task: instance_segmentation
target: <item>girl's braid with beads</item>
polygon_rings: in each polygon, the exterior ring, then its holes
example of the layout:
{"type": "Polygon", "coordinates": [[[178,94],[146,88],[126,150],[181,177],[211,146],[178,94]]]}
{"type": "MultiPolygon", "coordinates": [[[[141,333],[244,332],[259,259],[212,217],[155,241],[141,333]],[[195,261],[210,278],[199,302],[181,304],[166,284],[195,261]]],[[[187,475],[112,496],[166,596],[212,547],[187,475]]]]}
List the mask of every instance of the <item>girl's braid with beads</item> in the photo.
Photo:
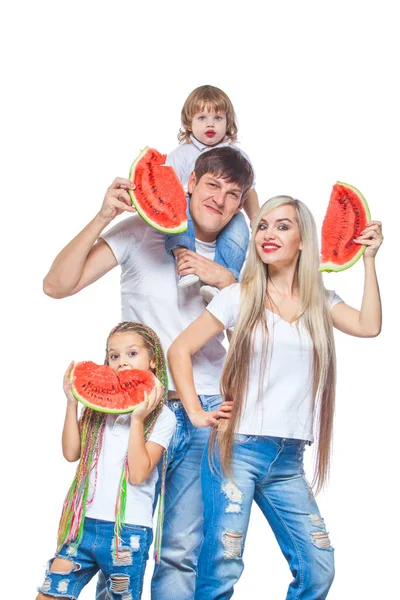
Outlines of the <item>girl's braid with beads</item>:
{"type": "MultiPolygon", "coordinates": [[[[65,500],[59,527],[57,551],[65,544],[70,544],[69,553],[77,548],[81,540],[86,509],[90,475],[91,470],[95,468],[97,480],[97,464],[103,442],[105,423],[107,415],[85,407],[80,420],[81,444],[81,457],[74,480],[65,500]]],[[[144,427],[144,435],[147,440],[168,396],[168,381],[165,357],[158,337],[152,329],[139,323],[131,322],[123,322],[112,329],[107,339],[105,363],[108,366],[108,346],[110,338],[115,334],[133,331],[142,337],[151,360],[155,362],[154,374],[164,387],[163,403],[160,401],[158,405],[145,420],[144,427]]],[[[115,510],[115,526],[114,547],[117,554],[120,540],[120,530],[124,523],[125,515],[128,472],[128,464],[126,455],[121,474],[115,510]]],[[[158,519],[155,544],[155,555],[158,563],[160,553],[164,506],[165,479],[167,460],[167,451],[164,451],[163,458],[161,488],[158,519]]]]}

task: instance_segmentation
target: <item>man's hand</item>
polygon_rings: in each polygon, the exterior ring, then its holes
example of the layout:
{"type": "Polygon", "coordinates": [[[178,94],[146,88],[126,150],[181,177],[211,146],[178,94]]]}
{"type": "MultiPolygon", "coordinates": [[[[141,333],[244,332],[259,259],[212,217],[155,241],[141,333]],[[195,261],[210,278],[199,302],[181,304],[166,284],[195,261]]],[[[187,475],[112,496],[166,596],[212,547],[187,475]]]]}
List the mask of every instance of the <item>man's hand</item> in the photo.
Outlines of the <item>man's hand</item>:
{"type": "Polygon", "coordinates": [[[202,256],[195,252],[186,249],[185,251],[180,253],[177,259],[177,271],[180,276],[191,274],[195,274],[199,277],[201,281],[208,285],[222,289],[236,282],[234,275],[226,268],[211,260],[202,256]]]}
{"type": "Polygon", "coordinates": [[[127,179],[121,178],[116,178],[108,189],[105,195],[102,206],[99,212],[99,216],[103,219],[110,222],[124,211],[132,213],[138,212],[132,205],[128,190],[132,190],[135,189],[135,184],[127,179]]]}

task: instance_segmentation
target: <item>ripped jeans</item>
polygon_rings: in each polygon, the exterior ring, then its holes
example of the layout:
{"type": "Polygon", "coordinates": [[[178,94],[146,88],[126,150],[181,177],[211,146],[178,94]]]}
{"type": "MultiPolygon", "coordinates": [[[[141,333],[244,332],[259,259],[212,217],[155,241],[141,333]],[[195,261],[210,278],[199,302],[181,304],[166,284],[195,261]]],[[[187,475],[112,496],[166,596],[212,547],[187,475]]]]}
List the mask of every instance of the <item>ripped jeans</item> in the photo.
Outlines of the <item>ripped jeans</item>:
{"type": "Polygon", "coordinates": [[[236,434],[233,448],[232,479],[227,479],[221,475],[219,453],[216,445],[214,470],[210,469],[207,452],[204,453],[202,464],[202,493],[204,501],[204,540],[199,559],[195,600],[230,599],[233,594],[233,587],[240,577],[243,570],[243,553],[253,499],[257,503],[272,529],[291,570],[293,577],[288,589],[286,600],[324,600],[328,594],[334,575],[334,555],[324,523],[304,475],[303,464],[303,454],[306,442],[302,440],[264,436],[253,436],[236,434]]]}
{"type": "Polygon", "coordinates": [[[106,578],[107,598],[114,600],[139,600],[141,597],[144,573],[153,534],[151,528],[127,524],[122,527],[120,535],[121,541],[117,554],[113,548],[114,522],[85,518],[82,540],[75,553],[71,552],[72,546],[64,545],[59,553],[55,556],[69,561],[71,565],[69,570],[56,572],[51,570],[54,559],[49,562],[44,581],[38,591],[50,596],[74,599],[78,597],[83,588],[101,568],[106,578]]]}

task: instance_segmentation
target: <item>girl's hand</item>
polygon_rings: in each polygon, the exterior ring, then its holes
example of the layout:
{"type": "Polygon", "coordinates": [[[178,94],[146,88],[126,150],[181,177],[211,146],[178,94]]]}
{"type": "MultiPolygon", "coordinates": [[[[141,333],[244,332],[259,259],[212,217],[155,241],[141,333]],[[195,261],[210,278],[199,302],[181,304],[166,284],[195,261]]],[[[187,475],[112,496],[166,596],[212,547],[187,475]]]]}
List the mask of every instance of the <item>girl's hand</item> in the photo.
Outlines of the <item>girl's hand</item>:
{"type": "Polygon", "coordinates": [[[218,419],[230,419],[233,403],[226,401],[221,404],[220,409],[213,411],[209,412],[203,411],[205,410],[198,411],[189,415],[191,421],[193,425],[197,427],[202,428],[210,426],[216,426],[218,423],[218,419]]]}
{"type": "Polygon", "coordinates": [[[145,391],[145,398],[143,402],[133,411],[131,417],[131,421],[144,421],[147,416],[157,407],[165,391],[163,387],[158,379],[156,379],[156,384],[152,391],[148,395],[145,391]]]}
{"type": "Polygon", "coordinates": [[[74,361],[72,361],[66,371],[64,375],[63,382],[63,387],[65,395],[66,395],[68,404],[75,405],[77,405],[77,401],[78,402],[72,393],[72,386],[75,379],[75,377],[73,377],[69,382],[69,378],[72,368],[73,370],[74,365],[74,361]]]}
{"type": "Polygon", "coordinates": [[[359,237],[354,239],[355,242],[359,244],[364,244],[366,248],[363,258],[373,258],[376,254],[383,241],[382,228],[382,223],[378,221],[371,221],[367,223],[366,222],[366,226],[359,237]]]}

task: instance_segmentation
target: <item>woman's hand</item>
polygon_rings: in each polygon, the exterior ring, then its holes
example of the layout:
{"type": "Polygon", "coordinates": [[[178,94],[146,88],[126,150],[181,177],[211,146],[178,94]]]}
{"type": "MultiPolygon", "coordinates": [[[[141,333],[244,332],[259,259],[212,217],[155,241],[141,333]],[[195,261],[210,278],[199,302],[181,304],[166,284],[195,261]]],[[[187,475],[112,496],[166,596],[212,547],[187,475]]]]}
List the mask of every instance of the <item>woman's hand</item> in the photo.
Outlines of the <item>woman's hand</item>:
{"type": "Polygon", "coordinates": [[[202,428],[211,426],[215,426],[218,424],[218,420],[222,418],[225,419],[230,419],[233,403],[226,401],[221,404],[218,410],[213,411],[209,412],[203,410],[194,412],[189,415],[189,417],[193,425],[199,428],[202,428]]]}
{"type": "Polygon", "coordinates": [[[383,241],[382,228],[382,223],[378,221],[371,221],[367,223],[366,222],[366,226],[359,237],[354,239],[355,242],[359,244],[364,244],[366,247],[363,257],[366,258],[373,258],[376,254],[380,247],[383,241]]]}
{"type": "Polygon", "coordinates": [[[165,391],[159,380],[155,378],[156,382],[155,386],[152,391],[148,395],[145,391],[145,398],[141,404],[133,411],[131,417],[131,421],[139,421],[143,422],[148,415],[157,407],[165,391]]]}
{"type": "Polygon", "coordinates": [[[72,361],[68,367],[64,375],[63,382],[63,386],[64,392],[66,396],[68,404],[76,406],[78,401],[73,394],[72,391],[73,382],[75,381],[75,376],[70,380],[70,374],[74,366],[74,361],[72,361]]]}

